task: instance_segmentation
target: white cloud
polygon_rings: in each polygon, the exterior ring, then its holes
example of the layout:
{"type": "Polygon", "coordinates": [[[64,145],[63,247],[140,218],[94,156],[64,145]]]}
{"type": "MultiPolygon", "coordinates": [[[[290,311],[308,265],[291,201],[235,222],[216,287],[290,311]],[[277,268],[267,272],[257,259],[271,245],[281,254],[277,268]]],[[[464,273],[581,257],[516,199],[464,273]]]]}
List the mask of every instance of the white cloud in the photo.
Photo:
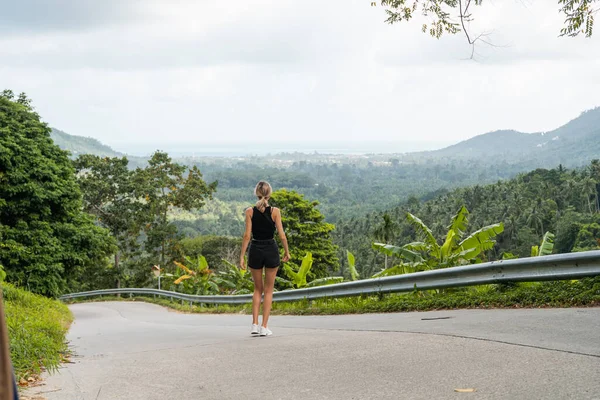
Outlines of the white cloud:
{"type": "MultiPolygon", "coordinates": [[[[52,125],[74,134],[96,137],[118,148],[137,142],[162,143],[164,147],[186,142],[201,147],[224,143],[263,142],[267,146],[280,142],[320,143],[427,141],[442,145],[494,129],[511,128],[529,131],[550,130],[578,115],[580,111],[599,105],[596,94],[600,89],[600,38],[556,38],[563,21],[553,1],[489,2],[473,10],[476,18],[469,31],[473,34],[494,30],[490,40],[502,47],[477,46],[476,61],[465,61],[472,50],[462,35],[435,40],[421,33],[418,24],[386,26],[382,7],[370,7],[368,1],[352,0],[311,1],[271,0],[235,1],[154,0],[141,2],[123,1],[98,8],[101,2],[89,2],[82,12],[85,24],[61,20],[59,11],[49,16],[57,19],[36,30],[24,14],[14,19],[12,34],[0,38],[0,87],[28,93],[42,116],[52,125]],[[99,18],[91,21],[91,11],[99,18]]],[[[56,2],[58,8],[67,3],[63,0],[56,2]]]]}

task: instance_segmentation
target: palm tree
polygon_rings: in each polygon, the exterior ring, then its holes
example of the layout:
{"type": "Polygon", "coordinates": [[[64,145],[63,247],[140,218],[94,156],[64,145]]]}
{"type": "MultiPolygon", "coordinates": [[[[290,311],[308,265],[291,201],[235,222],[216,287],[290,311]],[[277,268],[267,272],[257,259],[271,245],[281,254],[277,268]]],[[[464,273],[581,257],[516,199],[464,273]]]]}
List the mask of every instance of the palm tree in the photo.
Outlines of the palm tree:
{"type": "Polygon", "coordinates": [[[527,225],[532,228],[539,228],[539,233],[541,237],[544,231],[543,220],[541,209],[541,199],[538,199],[537,203],[532,208],[527,217],[527,225]]]}
{"type": "Polygon", "coordinates": [[[590,214],[593,214],[592,208],[590,200],[590,196],[594,198],[594,203],[596,203],[597,192],[596,189],[596,183],[594,179],[590,176],[585,176],[581,182],[580,185],[581,194],[587,203],[590,214]]]}
{"type": "MultiPolygon", "coordinates": [[[[398,226],[392,219],[387,212],[382,215],[383,220],[382,223],[375,228],[374,233],[375,239],[379,241],[384,243],[388,243],[392,241],[398,228],[398,226]]],[[[388,260],[388,256],[389,255],[385,254],[384,268],[387,269],[388,260]]]]}

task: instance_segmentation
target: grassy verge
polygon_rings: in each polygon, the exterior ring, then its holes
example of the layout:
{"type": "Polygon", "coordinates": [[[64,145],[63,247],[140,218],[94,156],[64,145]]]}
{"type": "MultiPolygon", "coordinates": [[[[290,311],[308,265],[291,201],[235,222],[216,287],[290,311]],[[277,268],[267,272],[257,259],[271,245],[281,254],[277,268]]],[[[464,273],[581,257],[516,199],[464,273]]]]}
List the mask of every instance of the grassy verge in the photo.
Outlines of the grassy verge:
{"type": "Polygon", "coordinates": [[[39,374],[43,368],[52,371],[57,368],[67,350],[65,335],[72,320],[72,315],[66,306],[60,302],[36,295],[7,284],[2,284],[6,317],[8,326],[12,361],[18,380],[25,379],[39,374]]]}
{"type": "MultiPolygon", "coordinates": [[[[414,293],[313,300],[307,301],[274,303],[272,313],[276,315],[321,315],[420,311],[469,308],[528,308],[553,307],[600,306],[600,277],[571,281],[498,285],[490,285],[441,291],[414,292],[414,293]]],[[[190,305],[164,299],[148,297],[121,298],[113,297],[92,298],[86,301],[144,301],[169,307],[181,311],[199,313],[251,313],[250,304],[237,306],[219,305],[190,305]]]]}

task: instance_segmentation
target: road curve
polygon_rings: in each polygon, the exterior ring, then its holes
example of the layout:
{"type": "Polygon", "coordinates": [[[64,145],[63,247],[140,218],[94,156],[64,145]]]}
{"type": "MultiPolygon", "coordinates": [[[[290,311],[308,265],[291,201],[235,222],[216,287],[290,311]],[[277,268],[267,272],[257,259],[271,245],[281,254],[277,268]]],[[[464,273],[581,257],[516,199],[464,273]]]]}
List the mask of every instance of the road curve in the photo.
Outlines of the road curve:
{"type": "Polygon", "coordinates": [[[49,400],[62,399],[66,400],[261,399],[579,399],[600,400],[600,308],[566,309],[465,310],[413,313],[375,314],[332,316],[274,316],[270,324],[275,335],[265,338],[250,337],[247,315],[214,315],[182,314],[152,304],[129,302],[103,302],[71,305],[75,321],[67,337],[76,356],[56,374],[46,378],[46,385],[29,390],[29,395],[43,395],[49,400]],[[476,389],[474,393],[459,393],[454,389],[476,389]]]}

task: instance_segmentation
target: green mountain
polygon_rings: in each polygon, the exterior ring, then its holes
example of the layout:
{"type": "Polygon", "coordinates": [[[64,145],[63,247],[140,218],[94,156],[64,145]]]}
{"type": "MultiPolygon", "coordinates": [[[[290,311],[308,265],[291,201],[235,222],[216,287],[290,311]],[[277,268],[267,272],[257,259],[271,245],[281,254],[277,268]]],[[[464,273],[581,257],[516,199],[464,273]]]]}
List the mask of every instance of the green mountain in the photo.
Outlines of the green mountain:
{"type": "Polygon", "coordinates": [[[94,138],[71,135],[59,130],[55,128],[52,128],[51,137],[54,142],[62,149],[71,152],[72,156],[76,157],[82,154],[92,154],[100,156],[119,157],[124,155],[103,144],[94,138]]]}
{"type": "Polygon", "coordinates": [[[409,158],[423,157],[428,161],[439,159],[443,159],[448,161],[469,159],[502,162],[521,165],[528,168],[547,167],[553,167],[561,164],[569,166],[578,166],[588,163],[591,159],[600,158],[600,107],[583,112],[579,117],[552,131],[533,133],[525,133],[512,130],[502,130],[486,133],[445,148],[435,151],[408,154],[409,158]]]}

